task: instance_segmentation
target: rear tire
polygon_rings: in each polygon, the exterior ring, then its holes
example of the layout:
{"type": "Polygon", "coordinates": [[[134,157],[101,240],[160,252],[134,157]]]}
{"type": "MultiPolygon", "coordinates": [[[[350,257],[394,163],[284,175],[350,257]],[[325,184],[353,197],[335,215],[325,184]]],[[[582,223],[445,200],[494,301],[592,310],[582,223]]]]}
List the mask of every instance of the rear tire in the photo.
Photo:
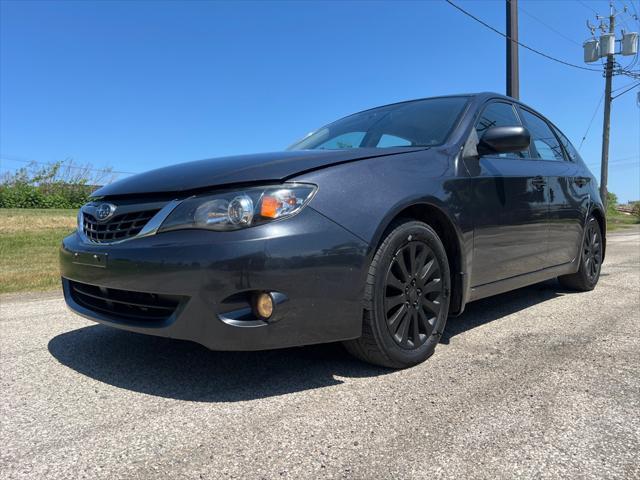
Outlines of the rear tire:
{"type": "Polygon", "coordinates": [[[432,355],[446,324],[450,297],[450,271],[445,249],[436,232],[425,223],[411,220],[401,220],[393,223],[389,228],[389,232],[377,250],[369,269],[365,290],[362,336],[358,339],[345,342],[346,349],[355,356],[369,363],[392,368],[406,368],[422,362],[432,355]]]}
{"type": "Polygon", "coordinates": [[[602,234],[598,220],[591,215],[588,219],[584,237],[580,252],[580,265],[579,270],[575,273],[558,277],[560,284],[564,287],[572,290],[581,291],[589,291],[594,289],[599,279],[603,256],[603,248],[602,234]]]}

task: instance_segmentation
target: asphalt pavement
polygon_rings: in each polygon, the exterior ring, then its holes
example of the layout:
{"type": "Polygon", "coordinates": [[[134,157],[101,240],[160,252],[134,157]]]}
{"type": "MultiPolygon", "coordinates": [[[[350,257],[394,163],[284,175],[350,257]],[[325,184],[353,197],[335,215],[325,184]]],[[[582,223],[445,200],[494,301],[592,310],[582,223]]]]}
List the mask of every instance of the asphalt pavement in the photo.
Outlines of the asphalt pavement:
{"type": "Polygon", "coordinates": [[[599,285],[592,293],[572,293],[552,281],[470,304],[462,317],[450,319],[441,345],[425,364],[399,372],[366,365],[349,357],[338,344],[254,353],[211,352],[195,344],[128,333],[94,324],[67,311],[59,294],[0,297],[0,479],[236,478],[453,478],[457,479],[512,478],[640,478],[640,233],[636,230],[609,236],[609,248],[599,285]]]}

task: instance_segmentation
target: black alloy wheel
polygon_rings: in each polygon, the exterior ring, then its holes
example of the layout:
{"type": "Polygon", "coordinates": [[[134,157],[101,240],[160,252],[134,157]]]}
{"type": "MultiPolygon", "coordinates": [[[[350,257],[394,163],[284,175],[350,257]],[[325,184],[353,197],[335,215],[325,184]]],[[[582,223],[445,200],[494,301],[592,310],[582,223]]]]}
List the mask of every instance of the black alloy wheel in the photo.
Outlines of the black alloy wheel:
{"type": "Polygon", "coordinates": [[[347,350],[357,357],[370,363],[393,368],[405,368],[422,362],[432,355],[445,327],[448,314],[450,294],[450,276],[448,259],[443,243],[433,228],[425,223],[408,219],[396,220],[389,228],[386,235],[376,251],[370,266],[365,286],[362,336],[344,343],[347,350]]]}
{"type": "Polygon", "coordinates": [[[595,282],[599,276],[602,262],[602,246],[600,230],[597,222],[590,222],[587,228],[583,247],[582,258],[585,272],[590,282],[595,282]]]}
{"type": "Polygon", "coordinates": [[[584,233],[584,237],[580,251],[578,252],[579,258],[578,269],[576,273],[566,275],[558,277],[561,285],[572,290],[583,291],[588,291],[594,289],[599,279],[604,256],[604,246],[602,230],[598,221],[593,215],[588,218],[584,233]]]}
{"type": "Polygon", "coordinates": [[[414,349],[424,344],[433,331],[438,317],[442,308],[442,300],[444,293],[444,286],[442,281],[440,267],[432,249],[422,240],[412,240],[401,246],[395,253],[387,271],[384,303],[387,326],[392,337],[399,346],[406,349],[414,349]]]}

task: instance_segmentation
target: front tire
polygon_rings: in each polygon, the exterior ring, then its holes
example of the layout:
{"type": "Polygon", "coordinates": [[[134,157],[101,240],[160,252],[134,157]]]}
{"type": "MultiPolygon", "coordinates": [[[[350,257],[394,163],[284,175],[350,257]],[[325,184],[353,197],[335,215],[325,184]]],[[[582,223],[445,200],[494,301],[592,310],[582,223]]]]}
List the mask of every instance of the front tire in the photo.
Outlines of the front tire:
{"type": "Polygon", "coordinates": [[[599,279],[603,257],[603,248],[602,233],[599,223],[595,217],[589,216],[580,253],[580,267],[577,273],[558,277],[560,284],[566,288],[579,291],[589,291],[594,289],[599,279]]]}
{"type": "Polygon", "coordinates": [[[369,269],[365,291],[362,337],[344,343],[347,350],[355,356],[370,363],[391,368],[405,368],[423,362],[432,355],[446,324],[450,297],[450,271],[445,249],[438,235],[429,225],[418,221],[405,220],[394,223],[376,253],[369,269]]]}

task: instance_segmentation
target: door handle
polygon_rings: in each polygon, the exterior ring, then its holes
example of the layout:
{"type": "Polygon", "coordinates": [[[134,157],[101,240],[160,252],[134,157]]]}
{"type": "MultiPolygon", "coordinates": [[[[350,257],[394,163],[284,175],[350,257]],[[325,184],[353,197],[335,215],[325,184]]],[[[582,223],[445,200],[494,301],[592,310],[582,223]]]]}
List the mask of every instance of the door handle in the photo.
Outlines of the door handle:
{"type": "Polygon", "coordinates": [[[590,178],[588,177],[575,177],[574,180],[574,182],[577,186],[582,187],[586,185],[590,180],[590,178]]]}
{"type": "Polygon", "coordinates": [[[532,185],[537,189],[543,189],[546,184],[546,180],[541,176],[537,176],[532,179],[532,185]]]}

